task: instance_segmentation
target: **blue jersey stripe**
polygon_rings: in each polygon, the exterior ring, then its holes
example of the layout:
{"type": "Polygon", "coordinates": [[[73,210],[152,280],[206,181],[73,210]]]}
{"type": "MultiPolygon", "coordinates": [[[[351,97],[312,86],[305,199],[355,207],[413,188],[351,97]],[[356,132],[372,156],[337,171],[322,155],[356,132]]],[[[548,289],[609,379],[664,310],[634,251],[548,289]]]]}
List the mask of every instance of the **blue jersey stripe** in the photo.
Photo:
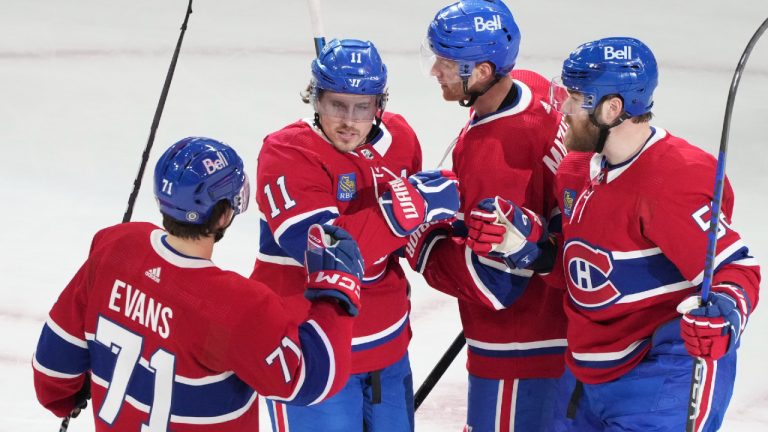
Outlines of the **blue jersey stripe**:
{"type": "Polygon", "coordinates": [[[64,374],[77,375],[87,371],[90,367],[90,362],[88,350],[73,344],[64,339],[53,331],[46,323],[42,330],[35,355],[38,363],[42,366],[53,371],[64,373],[64,374]]]}
{"type": "MultiPolygon", "coordinates": [[[[471,255],[471,263],[479,281],[502,306],[507,307],[513,303],[525,290],[533,274],[531,271],[529,276],[525,276],[518,274],[511,273],[505,263],[499,263],[499,267],[494,267],[483,263],[477,255],[473,253],[471,255]]],[[[489,259],[488,264],[493,263],[489,259]]]]}
{"type": "Polygon", "coordinates": [[[537,356],[555,354],[564,354],[566,347],[564,346],[560,346],[539,348],[525,349],[503,350],[491,350],[469,345],[468,348],[471,352],[480,356],[502,358],[516,358],[537,356]]]}
{"type": "MultiPolygon", "coordinates": [[[[239,379],[236,375],[232,374],[225,379],[217,382],[200,385],[191,385],[175,381],[173,385],[171,414],[176,416],[193,417],[211,417],[224,415],[239,410],[247,404],[254,392],[249,386],[239,379]]],[[[127,391],[127,395],[146,405],[151,405],[155,380],[154,373],[142,366],[136,366],[133,371],[127,391]]],[[[117,355],[108,347],[91,339],[88,343],[92,361],[92,369],[94,374],[105,381],[111,381],[117,355]]]]}
{"type": "Polygon", "coordinates": [[[296,405],[307,405],[315,401],[325,392],[331,372],[335,373],[335,364],[332,364],[333,360],[327,340],[318,331],[312,324],[305,322],[299,328],[299,338],[301,342],[301,349],[303,354],[305,369],[305,379],[295,397],[292,400],[284,402],[287,404],[296,405]]]}
{"type": "MultiPolygon", "coordinates": [[[[280,255],[285,256],[286,254],[301,263],[304,263],[304,255],[307,245],[307,235],[310,226],[316,223],[322,224],[338,217],[338,214],[330,211],[322,211],[294,223],[285,229],[277,240],[283,253],[269,253],[263,250],[261,252],[270,255],[280,255]]],[[[272,236],[270,229],[264,230],[262,226],[262,232],[269,231],[272,236]]]]}
{"type": "Polygon", "coordinates": [[[397,329],[390,333],[385,335],[380,338],[367,342],[359,344],[352,345],[352,352],[357,352],[372,349],[382,345],[398,337],[408,326],[409,322],[409,318],[406,318],[397,329]]]}

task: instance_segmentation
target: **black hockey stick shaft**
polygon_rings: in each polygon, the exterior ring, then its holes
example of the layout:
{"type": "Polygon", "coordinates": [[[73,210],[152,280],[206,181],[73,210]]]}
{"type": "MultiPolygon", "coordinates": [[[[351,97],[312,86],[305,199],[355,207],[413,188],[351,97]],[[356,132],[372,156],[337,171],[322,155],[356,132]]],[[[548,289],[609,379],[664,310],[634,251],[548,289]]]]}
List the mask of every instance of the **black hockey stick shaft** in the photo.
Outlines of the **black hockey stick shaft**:
{"type": "MultiPolygon", "coordinates": [[[[759,39],[768,28],[768,19],[766,19],[754,34],[747,45],[737,65],[731,84],[727,101],[719,150],[711,211],[710,224],[708,235],[708,245],[704,270],[704,276],[701,291],[701,304],[705,305],[708,301],[714,272],[717,240],[717,235],[719,228],[722,198],[725,176],[725,169],[732,112],[734,103],[741,77],[752,50],[759,39]]],[[[703,425],[697,422],[703,420],[698,418],[701,406],[701,391],[705,385],[706,369],[707,365],[704,359],[697,357],[694,361],[686,427],[686,432],[697,432],[703,425]]]]}
{"type": "MultiPolygon", "coordinates": [[[[172,59],[155,113],[151,127],[150,133],[146,147],[142,155],[142,160],[134,184],[133,189],[129,197],[127,208],[122,220],[123,223],[130,221],[132,214],[134,205],[137,198],[146,166],[159,124],[180,51],[184,35],[187,28],[189,17],[192,12],[192,0],[189,0],[181,30],[172,59]]],[[[76,417],[84,407],[77,406],[71,414],[63,418],[58,432],[67,432],[71,418],[76,417]]],[[[87,398],[90,398],[90,375],[87,375],[86,380],[84,385],[87,386],[88,394],[87,398]]]]}
{"type": "Polygon", "coordinates": [[[174,53],[165,80],[159,101],[158,102],[151,127],[150,134],[144,151],[139,169],[133,185],[133,189],[129,197],[127,208],[122,221],[123,223],[131,221],[134,205],[137,198],[151,150],[160,121],[171,83],[175,70],[182,43],[192,9],[192,0],[189,0],[188,6],[186,12],[174,53]]]}
{"type": "Polygon", "coordinates": [[[415,393],[414,398],[414,409],[417,410],[452,363],[456,357],[461,351],[465,343],[464,331],[462,331],[457,336],[435,366],[415,393]]]}

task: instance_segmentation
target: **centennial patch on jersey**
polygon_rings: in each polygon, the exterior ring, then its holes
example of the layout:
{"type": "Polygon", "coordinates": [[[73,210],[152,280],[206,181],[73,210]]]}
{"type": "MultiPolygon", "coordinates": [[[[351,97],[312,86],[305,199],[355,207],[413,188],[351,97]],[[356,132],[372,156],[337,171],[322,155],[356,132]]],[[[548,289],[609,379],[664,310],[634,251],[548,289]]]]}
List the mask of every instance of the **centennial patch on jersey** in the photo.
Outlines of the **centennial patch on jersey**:
{"type": "Polygon", "coordinates": [[[361,153],[367,160],[372,160],[374,156],[370,149],[363,149],[362,148],[361,153]]]}
{"type": "Polygon", "coordinates": [[[356,194],[356,173],[349,173],[347,174],[342,174],[338,176],[337,187],[337,199],[340,201],[350,201],[355,198],[356,194]]]}
{"type": "Polygon", "coordinates": [[[565,189],[563,192],[563,213],[565,217],[570,218],[572,214],[574,205],[577,195],[575,190],[569,189],[565,189]]]}

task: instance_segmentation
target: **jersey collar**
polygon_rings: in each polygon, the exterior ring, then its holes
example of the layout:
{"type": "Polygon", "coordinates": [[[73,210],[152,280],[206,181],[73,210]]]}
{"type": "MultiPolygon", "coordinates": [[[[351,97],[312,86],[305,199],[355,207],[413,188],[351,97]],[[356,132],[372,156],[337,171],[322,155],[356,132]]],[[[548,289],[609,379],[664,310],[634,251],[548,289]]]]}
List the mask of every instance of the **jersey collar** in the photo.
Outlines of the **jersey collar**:
{"type": "Polygon", "coordinates": [[[601,154],[595,154],[590,161],[590,178],[594,181],[599,181],[598,177],[603,173],[607,174],[604,181],[608,183],[612,182],[628,169],[632,165],[650,148],[656,143],[667,136],[667,131],[660,128],[651,127],[652,135],[646,142],[641,150],[629,159],[617,165],[608,166],[604,156],[601,154]]]}
{"type": "Polygon", "coordinates": [[[518,92],[518,96],[515,102],[507,107],[495,112],[487,114],[483,116],[475,117],[472,110],[471,117],[467,129],[468,132],[471,128],[487,123],[488,123],[500,118],[516,115],[526,110],[531,103],[533,97],[531,89],[524,83],[517,80],[513,80],[513,83],[516,87],[518,92]]]}
{"type": "Polygon", "coordinates": [[[166,261],[171,264],[181,268],[202,268],[213,267],[214,265],[210,260],[186,256],[173,249],[166,241],[167,234],[164,230],[156,229],[151,232],[150,237],[150,242],[155,252],[166,261]]]}

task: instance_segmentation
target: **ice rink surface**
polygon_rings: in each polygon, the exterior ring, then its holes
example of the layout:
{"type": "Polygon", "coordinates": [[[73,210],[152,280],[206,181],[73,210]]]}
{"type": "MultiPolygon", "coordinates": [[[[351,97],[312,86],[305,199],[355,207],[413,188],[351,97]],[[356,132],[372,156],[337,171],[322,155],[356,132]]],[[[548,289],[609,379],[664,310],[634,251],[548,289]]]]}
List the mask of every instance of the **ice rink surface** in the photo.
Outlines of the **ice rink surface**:
{"type": "MultiPolygon", "coordinates": [[[[53,431],[60,422],[38,405],[34,395],[30,359],[48,309],[87,255],[92,233],[121,220],[188,1],[2,0],[0,7],[0,141],[4,158],[0,166],[0,284],[0,325],[2,329],[0,405],[3,409],[0,431],[53,431]]],[[[255,162],[264,135],[312,112],[297,96],[309,80],[309,63],[314,55],[305,1],[197,0],[148,167],[166,147],[184,136],[212,136],[233,145],[244,158],[250,177],[255,177],[255,162]]],[[[749,38],[768,14],[768,2],[760,0],[675,2],[656,0],[637,2],[511,0],[509,4],[523,33],[518,65],[551,76],[557,75],[563,58],[580,43],[606,36],[634,36],[644,41],[655,51],[660,67],[660,84],[655,94],[655,123],[713,153],[719,144],[725,103],[733,70],[749,38]]],[[[442,102],[437,84],[421,74],[417,52],[429,21],[444,1],[426,0],[326,0],[323,13],[327,35],[374,40],[389,68],[390,110],[406,116],[424,145],[424,168],[433,168],[467,117],[458,104],[442,102]]],[[[768,36],[756,47],[742,81],[733,116],[727,171],[737,194],[734,223],[764,267],[768,261],[768,229],[765,224],[768,156],[764,129],[768,115],[768,36]]],[[[736,389],[723,431],[768,431],[768,379],[766,375],[768,315],[761,307],[752,318],[743,340],[736,389]]],[[[414,275],[411,358],[418,385],[460,329],[455,301],[427,287],[419,277],[414,275]]],[[[461,354],[416,415],[417,431],[460,431],[465,417],[465,356],[461,354]]],[[[218,266],[250,275],[257,248],[258,224],[255,209],[238,218],[213,257],[218,266]]],[[[147,174],[132,219],[159,222],[147,174]]],[[[71,423],[70,431],[93,430],[90,412],[71,423]]]]}

